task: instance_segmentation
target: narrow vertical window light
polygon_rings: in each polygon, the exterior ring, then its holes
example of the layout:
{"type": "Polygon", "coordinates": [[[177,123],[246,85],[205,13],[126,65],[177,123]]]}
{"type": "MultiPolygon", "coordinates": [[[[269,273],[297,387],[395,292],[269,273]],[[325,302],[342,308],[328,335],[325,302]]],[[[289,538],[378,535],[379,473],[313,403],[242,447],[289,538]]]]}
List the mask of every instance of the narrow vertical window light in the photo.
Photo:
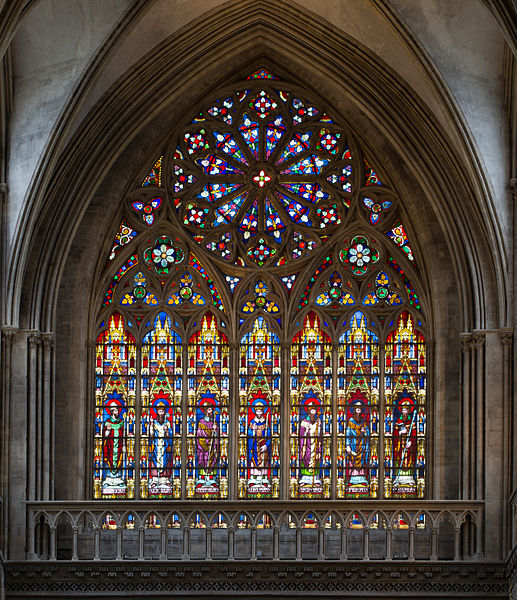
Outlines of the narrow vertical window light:
{"type": "Polygon", "coordinates": [[[331,341],[329,336],[321,330],[319,317],[311,311],[305,318],[302,329],[293,338],[291,350],[291,395],[290,420],[290,497],[302,499],[317,498],[331,498],[331,465],[332,407],[331,341]]]}
{"type": "Polygon", "coordinates": [[[379,340],[377,335],[367,327],[367,316],[358,310],[351,318],[349,329],[340,336],[338,350],[337,461],[337,498],[378,498],[379,474],[379,367],[379,340]]]}
{"type": "Polygon", "coordinates": [[[397,320],[396,329],[388,335],[385,347],[385,451],[384,455],[385,467],[385,495],[389,498],[406,498],[423,497],[425,492],[425,470],[426,450],[425,446],[426,414],[426,363],[425,340],[422,334],[415,329],[413,316],[405,310],[397,320]]]}
{"type": "Polygon", "coordinates": [[[116,312],[109,319],[107,329],[98,336],[96,347],[96,382],[95,407],[94,498],[134,498],[135,472],[135,404],[136,352],[135,341],[132,335],[126,331],[123,317],[116,312]]]}
{"type": "Polygon", "coordinates": [[[228,489],[229,379],[229,347],[227,337],[218,329],[216,317],[208,313],[202,318],[200,330],[190,338],[188,349],[188,396],[186,477],[188,498],[206,499],[227,498],[228,489]]]}
{"type": "Polygon", "coordinates": [[[259,317],[254,321],[252,330],[242,338],[240,348],[239,383],[239,497],[252,499],[261,498],[279,498],[280,470],[280,345],[278,336],[273,332],[264,317],[259,317]]]}
{"type": "Polygon", "coordinates": [[[141,366],[141,418],[140,463],[141,470],[140,493],[143,498],[169,499],[181,497],[181,453],[182,413],[181,409],[183,365],[181,339],[173,329],[170,317],[162,311],[154,320],[154,329],[145,335],[143,339],[141,366]]]}

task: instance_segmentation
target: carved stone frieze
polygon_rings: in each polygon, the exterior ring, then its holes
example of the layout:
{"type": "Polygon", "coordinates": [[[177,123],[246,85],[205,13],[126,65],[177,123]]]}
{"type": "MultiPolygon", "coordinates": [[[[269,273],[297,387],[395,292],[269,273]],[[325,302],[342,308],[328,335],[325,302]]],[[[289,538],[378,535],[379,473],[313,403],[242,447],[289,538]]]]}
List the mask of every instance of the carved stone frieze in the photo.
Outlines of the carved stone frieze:
{"type": "Polygon", "coordinates": [[[7,563],[6,576],[7,598],[26,598],[33,594],[55,595],[86,592],[90,594],[131,593],[145,593],[146,597],[165,593],[222,595],[239,593],[260,597],[266,594],[296,594],[300,595],[356,593],[366,596],[394,596],[411,592],[416,595],[441,594],[452,597],[508,598],[508,581],[505,565],[500,563],[446,563],[416,562],[412,563],[358,562],[350,561],[343,563],[303,562],[303,564],[265,562],[253,565],[237,562],[227,563],[215,561],[206,562],[174,563],[162,561],[142,565],[135,562],[117,563],[89,564],[64,561],[57,565],[30,563],[7,563]]]}

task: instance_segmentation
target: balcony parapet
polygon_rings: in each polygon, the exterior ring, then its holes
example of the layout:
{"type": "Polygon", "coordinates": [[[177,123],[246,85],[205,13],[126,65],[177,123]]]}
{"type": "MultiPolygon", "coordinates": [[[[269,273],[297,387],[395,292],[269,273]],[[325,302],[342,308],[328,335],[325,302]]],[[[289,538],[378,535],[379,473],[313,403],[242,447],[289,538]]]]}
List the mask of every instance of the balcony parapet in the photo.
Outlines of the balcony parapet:
{"type": "Polygon", "coordinates": [[[431,500],[385,501],[300,502],[262,501],[179,502],[119,501],[60,501],[27,503],[28,519],[28,560],[64,560],[172,560],[176,561],[205,560],[409,560],[429,560],[478,561],[484,558],[482,529],[484,510],[484,501],[443,501],[431,500]]]}

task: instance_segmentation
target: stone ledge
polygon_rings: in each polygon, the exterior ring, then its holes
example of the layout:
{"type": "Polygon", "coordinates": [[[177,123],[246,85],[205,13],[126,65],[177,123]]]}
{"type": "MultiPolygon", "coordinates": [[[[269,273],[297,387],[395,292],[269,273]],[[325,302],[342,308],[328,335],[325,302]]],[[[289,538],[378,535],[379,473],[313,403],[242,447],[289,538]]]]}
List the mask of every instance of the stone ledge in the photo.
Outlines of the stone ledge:
{"type": "Polygon", "coordinates": [[[365,561],[329,562],[305,561],[280,563],[268,561],[245,562],[231,561],[191,561],[182,563],[151,561],[104,562],[96,564],[74,561],[61,561],[57,563],[27,562],[7,562],[6,567],[6,599],[23,598],[27,600],[44,597],[60,598],[79,597],[83,594],[89,598],[106,598],[110,595],[125,594],[162,597],[236,597],[284,597],[288,593],[310,598],[325,595],[357,594],[362,597],[381,598],[397,595],[406,598],[438,596],[442,598],[508,598],[509,586],[505,564],[484,562],[465,564],[447,562],[365,561]]]}

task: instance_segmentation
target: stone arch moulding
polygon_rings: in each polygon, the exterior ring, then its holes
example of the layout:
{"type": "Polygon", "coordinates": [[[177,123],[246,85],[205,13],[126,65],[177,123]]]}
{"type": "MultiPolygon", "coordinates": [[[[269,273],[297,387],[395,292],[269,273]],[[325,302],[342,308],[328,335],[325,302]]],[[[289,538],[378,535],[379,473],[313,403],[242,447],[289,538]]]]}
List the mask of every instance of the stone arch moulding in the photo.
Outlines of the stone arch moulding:
{"type": "MultiPolygon", "coordinates": [[[[430,249],[440,247],[442,258],[425,251],[428,273],[448,269],[458,286],[462,328],[484,327],[504,319],[505,308],[494,299],[505,297],[504,293],[492,294],[504,285],[504,277],[494,277],[504,271],[504,259],[486,221],[476,217],[480,185],[470,164],[462,164],[448,137],[424,105],[415,100],[412,92],[379,58],[337,30],[289,4],[269,11],[256,9],[253,2],[227,4],[184,29],[181,34],[162,43],[122,77],[92,109],[66,147],[50,159],[39,188],[33,190],[27,218],[18,233],[19,244],[12,268],[10,308],[12,321],[44,330],[55,330],[59,288],[65,269],[65,261],[87,209],[99,210],[99,189],[104,197],[116,198],[128,183],[127,178],[109,171],[126,161],[127,173],[150,156],[162,136],[192,105],[224,82],[230,82],[259,63],[270,64],[277,72],[328,99],[375,158],[381,158],[389,171],[399,175],[398,188],[409,201],[408,207],[422,231],[421,245],[430,249]]],[[[104,223],[111,222],[116,203],[104,207],[104,223]]]]}

